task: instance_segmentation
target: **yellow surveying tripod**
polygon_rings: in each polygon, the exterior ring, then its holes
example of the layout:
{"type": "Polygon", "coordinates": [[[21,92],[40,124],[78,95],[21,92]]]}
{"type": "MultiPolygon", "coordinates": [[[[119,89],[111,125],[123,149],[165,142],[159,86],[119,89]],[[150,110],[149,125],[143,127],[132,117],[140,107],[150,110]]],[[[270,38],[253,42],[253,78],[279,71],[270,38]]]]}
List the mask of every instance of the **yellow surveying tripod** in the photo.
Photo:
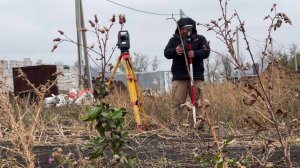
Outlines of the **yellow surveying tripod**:
{"type": "Polygon", "coordinates": [[[126,76],[131,103],[132,104],[134,113],[135,119],[137,126],[137,131],[140,132],[142,131],[142,123],[144,126],[144,130],[148,130],[148,126],[146,116],[144,110],[143,101],[140,89],[138,84],[136,75],[135,75],[132,62],[130,57],[129,48],[130,48],[129,35],[128,31],[119,31],[118,38],[118,47],[121,51],[121,53],[114,68],[110,78],[108,82],[108,86],[110,86],[114,77],[121,60],[124,60],[124,69],[126,76]]]}

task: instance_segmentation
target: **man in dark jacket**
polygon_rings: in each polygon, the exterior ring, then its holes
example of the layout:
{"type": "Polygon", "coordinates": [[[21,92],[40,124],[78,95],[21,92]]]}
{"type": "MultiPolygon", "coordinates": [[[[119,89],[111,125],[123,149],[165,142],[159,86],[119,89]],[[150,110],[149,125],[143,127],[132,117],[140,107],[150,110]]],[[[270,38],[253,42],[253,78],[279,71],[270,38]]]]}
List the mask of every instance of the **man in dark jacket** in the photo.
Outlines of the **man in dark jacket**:
{"type": "MultiPolygon", "coordinates": [[[[197,34],[196,25],[195,21],[190,18],[181,18],[177,22],[179,29],[177,28],[174,35],[169,41],[164,51],[164,54],[167,59],[172,59],[172,64],[171,71],[173,76],[172,83],[173,104],[172,109],[172,114],[174,115],[172,118],[174,124],[181,124],[183,116],[182,111],[180,105],[185,103],[188,93],[191,98],[191,86],[190,77],[187,69],[189,68],[186,63],[186,60],[189,60],[189,56],[193,58],[193,69],[194,85],[196,93],[195,94],[195,100],[197,101],[200,97],[199,91],[197,93],[198,88],[202,88],[204,79],[204,67],[203,60],[209,57],[210,52],[209,47],[207,41],[204,36],[197,34]],[[184,27],[187,25],[192,25],[192,29],[190,33],[192,49],[188,51],[186,46],[186,41],[188,30],[184,27]],[[181,46],[181,41],[180,34],[184,43],[184,47],[181,46]],[[187,57],[186,59],[183,53],[184,49],[187,57]]],[[[197,115],[203,118],[202,113],[197,115]]],[[[196,111],[201,113],[200,109],[196,109],[196,111]]]]}

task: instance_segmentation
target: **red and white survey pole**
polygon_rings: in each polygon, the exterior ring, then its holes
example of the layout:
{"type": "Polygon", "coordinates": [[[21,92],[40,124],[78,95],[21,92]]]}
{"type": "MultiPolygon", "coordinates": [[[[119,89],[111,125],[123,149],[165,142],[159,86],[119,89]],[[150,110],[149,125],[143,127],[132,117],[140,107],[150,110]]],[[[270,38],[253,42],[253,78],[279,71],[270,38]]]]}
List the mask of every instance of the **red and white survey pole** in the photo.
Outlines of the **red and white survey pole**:
{"type": "MultiPolygon", "coordinates": [[[[193,65],[193,58],[191,57],[189,57],[189,63],[191,83],[191,98],[192,106],[192,110],[194,125],[196,124],[196,116],[195,99],[195,91],[194,82],[193,65]]],[[[188,31],[187,39],[187,43],[188,51],[191,51],[192,50],[191,37],[191,31],[188,31]]]]}

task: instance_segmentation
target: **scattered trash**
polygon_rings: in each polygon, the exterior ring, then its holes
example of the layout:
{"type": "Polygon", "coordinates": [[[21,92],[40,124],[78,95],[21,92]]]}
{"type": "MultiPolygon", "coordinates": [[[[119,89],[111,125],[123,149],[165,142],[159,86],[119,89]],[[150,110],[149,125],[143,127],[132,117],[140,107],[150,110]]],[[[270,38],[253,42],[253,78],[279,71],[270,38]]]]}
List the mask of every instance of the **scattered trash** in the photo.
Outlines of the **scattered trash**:
{"type": "Polygon", "coordinates": [[[89,89],[86,89],[79,91],[73,88],[69,90],[68,94],[62,94],[56,95],[52,94],[51,97],[46,97],[44,101],[45,107],[55,106],[58,107],[66,105],[69,105],[74,103],[78,105],[94,103],[94,99],[93,90],[88,88],[89,89]]]}

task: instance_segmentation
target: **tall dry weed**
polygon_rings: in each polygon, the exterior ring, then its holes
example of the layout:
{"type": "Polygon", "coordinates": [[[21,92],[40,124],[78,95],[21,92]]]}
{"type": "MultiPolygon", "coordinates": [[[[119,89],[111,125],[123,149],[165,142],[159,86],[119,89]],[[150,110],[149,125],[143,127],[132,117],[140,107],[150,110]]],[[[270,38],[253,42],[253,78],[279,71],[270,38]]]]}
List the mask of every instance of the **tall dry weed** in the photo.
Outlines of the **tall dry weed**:
{"type": "MultiPolygon", "coordinates": [[[[277,65],[277,63],[273,53],[268,49],[273,40],[272,37],[272,33],[281,27],[285,23],[292,25],[291,21],[285,13],[277,11],[277,4],[272,4],[271,13],[263,18],[270,22],[264,48],[261,55],[261,60],[262,67],[268,67],[267,70],[261,67],[261,71],[255,68],[254,69],[257,75],[254,79],[250,79],[245,72],[247,68],[239,59],[239,55],[235,49],[234,44],[238,33],[242,33],[243,39],[246,45],[247,54],[255,65],[254,58],[246,32],[245,25],[245,21],[241,19],[239,15],[236,11],[232,14],[228,16],[228,0],[220,0],[219,2],[221,10],[221,17],[206,24],[200,24],[208,28],[208,31],[214,31],[227,48],[230,55],[230,59],[223,55],[212,50],[212,51],[225,58],[231,61],[235,69],[239,71],[240,76],[237,83],[234,84],[240,89],[243,96],[242,102],[249,107],[249,114],[245,114],[244,120],[244,124],[255,126],[253,137],[261,137],[265,141],[277,141],[283,149],[284,160],[287,167],[292,167],[291,157],[290,156],[291,138],[293,131],[300,125],[300,120],[294,117],[292,113],[287,113],[282,106],[278,106],[284,98],[283,95],[290,95],[283,90],[284,87],[279,86],[283,83],[275,77],[280,76],[280,72],[273,71],[277,68],[280,69],[277,65]],[[235,18],[238,22],[238,26],[233,26],[233,21],[235,18]],[[278,92],[283,94],[278,96],[278,92]],[[264,73],[258,73],[264,71],[264,73]],[[260,133],[266,133],[263,135],[260,133]]],[[[264,166],[268,159],[263,159],[260,162],[258,158],[259,165],[264,166]]],[[[271,150],[268,146],[264,145],[266,149],[271,150]]]]}
{"type": "MultiPolygon", "coordinates": [[[[231,82],[226,82],[221,84],[207,85],[205,86],[204,91],[205,97],[209,100],[212,105],[208,110],[212,117],[216,122],[223,122],[233,124],[237,129],[241,128],[242,124],[242,118],[250,116],[253,113],[258,115],[257,120],[262,120],[267,118],[268,114],[264,107],[261,103],[256,104],[252,106],[247,105],[244,103],[246,95],[242,92],[241,87],[238,86],[243,84],[235,84],[231,82]],[[261,118],[260,115],[266,116],[261,118]]],[[[262,75],[262,81],[263,85],[267,88],[273,88],[268,92],[271,96],[272,103],[274,104],[274,109],[282,109],[284,115],[288,114],[295,117],[295,118],[299,118],[300,104],[300,100],[299,96],[300,90],[300,75],[291,71],[277,64],[273,68],[272,72],[267,69],[262,75]],[[272,77],[272,85],[270,85],[270,74],[272,77]]],[[[252,81],[255,86],[258,83],[257,78],[253,78],[252,81]]]]}
{"type": "Polygon", "coordinates": [[[246,110],[245,106],[242,102],[243,96],[240,92],[239,88],[236,87],[236,86],[229,82],[224,82],[226,83],[211,85],[206,85],[204,88],[204,97],[208,99],[210,101],[211,105],[208,111],[211,115],[212,119],[219,122],[230,122],[234,124],[239,121],[242,112],[246,112],[246,110]]]}
{"type": "MultiPolygon", "coordinates": [[[[35,156],[33,152],[33,147],[36,139],[40,133],[42,129],[41,118],[41,114],[43,110],[44,104],[44,99],[45,95],[50,88],[56,84],[58,78],[52,81],[47,82],[45,85],[35,86],[26,78],[26,73],[25,75],[20,68],[18,72],[18,77],[26,81],[29,86],[31,86],[34,91],[35,98],[29,97],[25,99],[18,96],[10,96],[8,92],[2,93],[0,99],[0,105],[2,124],[8,130],[5,137],[8,141],[12,143],[12,147],[4,146],[0,146],[1,149],[6,151],[16,158],[15,155],[23,159],[20,163],[23,167],[27,167],[31,168],[35,167],[35,156]]],[[[60,71],[53,75],[60,76],[60,71]]]]}

